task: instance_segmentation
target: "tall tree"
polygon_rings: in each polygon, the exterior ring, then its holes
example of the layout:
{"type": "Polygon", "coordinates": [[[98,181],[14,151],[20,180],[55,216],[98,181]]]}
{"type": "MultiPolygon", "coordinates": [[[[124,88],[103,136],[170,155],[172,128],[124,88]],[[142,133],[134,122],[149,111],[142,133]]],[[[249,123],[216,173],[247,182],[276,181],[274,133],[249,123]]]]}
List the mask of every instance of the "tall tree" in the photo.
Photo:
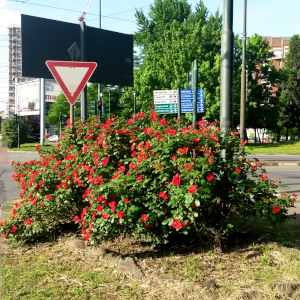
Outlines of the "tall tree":
{"type": "Polygon", "coordinates": [[[297,126],[298,128],[298,139],[300,136],[300,37],[298,34],[293,36],[290,40],[289,45],[289,51],[286,56],[284,63],[284,66],[282,71],[283,77],[280,83],[281,92],[280,99],[280,103],[282,104],[282,108],[280,112],[281,120],[281,124],[288,129],[297,126]]]}
{"type": "Polygon", "coordinates": [[[145,17],[142,11],[137,11],[136,15],[139,26],[139,30],[135,35],[136,44],[143,48],[143,62],[135,72],[134,88],[126,88],[121,101],[129,108],[132,104],[132,91],[138,91],[137,101],[141,109],[146,110],[150,108],[153,104],[153,90],[168,89],[186,88],[187,80],[187,72],[191,69],[194,59],[198,59],[199,63],[199,87],[204,87],[206,115],[208,119],[213,120],[218,119],[219,108],[220,53],[221,17],[218,11],[214,15],[210,14],[201,0],[193,13],[186,0],[156,0],[150,9],[149,19],[145,17]]]}

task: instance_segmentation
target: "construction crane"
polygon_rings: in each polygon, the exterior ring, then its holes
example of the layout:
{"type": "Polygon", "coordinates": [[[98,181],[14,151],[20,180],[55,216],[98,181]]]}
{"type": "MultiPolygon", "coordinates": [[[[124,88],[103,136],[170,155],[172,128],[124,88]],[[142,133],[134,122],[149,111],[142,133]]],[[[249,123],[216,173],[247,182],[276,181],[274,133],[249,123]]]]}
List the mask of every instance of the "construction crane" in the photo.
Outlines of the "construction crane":
{"type": "Polygon", "coordinates": [[[88,10],[90,5],[92,1],[93,0],[88,0],[88,1],[82,15],[80,16],[78,20],[78,24],[79,24],[83,23],[88,10]]]}

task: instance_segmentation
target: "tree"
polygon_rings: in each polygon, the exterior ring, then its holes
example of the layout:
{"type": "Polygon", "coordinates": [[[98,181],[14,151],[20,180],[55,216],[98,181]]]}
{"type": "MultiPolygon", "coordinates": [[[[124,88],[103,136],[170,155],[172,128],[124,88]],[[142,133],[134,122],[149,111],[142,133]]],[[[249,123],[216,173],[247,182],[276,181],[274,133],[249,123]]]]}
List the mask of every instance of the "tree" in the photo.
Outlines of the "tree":
{"type": "MultiPolygon", "coordinates": [[[[246,126],[249,128],[266,128],[270,130],[273,130],[277,128],[278,114],[278,101],[276,101],[276,94],[274,88],[278,81],[279,75],[272,63],[271,58],[273,54],[271,51],[267,40],[256,34],[255,35],[247,38],[247,51],[246,62],[248,74],[247,79],[248,83],[246,109],[246,126]]],[[[242,40],[236,37],[235,42],[234,76],[234,123],[236,127],[239,123],[240,119],[240,102],[241,80],[242,40]]]]}
{"type": "Polygon", "coordinates": [[[298,128],[298,139],[300,136],[300,37],[298,34],[293,36],[290,40],[289,45],[289,52],[287,53],[283,69],[282,71],[283,75],[280,85],[281,91],[280,100],[282,108],[280,113],[281,117],[281,121],[282,125],[288,129],[295,127],[295,124],[298,128]]]}
{"type": "Polygon", "coordinates": [[[15,119],[8,119],[3,122],[1,133],[2,135],[2,142],[3,146],[9,148],[13,148],[17,147],[18,143],[18,124],[19,122],[19,140],[20,144],[27,142],[28,136],[28,125],[23,122],[22,120],[18,119],[18,123],[17,123],[15,119]]]}
{"type": "Polygon", "coordinates": [[[150,8],[149,19],[144,15],[142,11],[137,11],[136,16],[139,27],[139,31],[135,35],[135,43],[142,48],[143,58],[143,62],[135,72],[133,88],[125,88],[125,92],[121,100],[126,107],[132,107],[133,91],[138,92],[137,102],[142,110],[148,110],[153,104],[153,90],[168,89],[186,88],[187,80],[187,72],[191,69],[194,59],[198,59],[199,63],[198,73],[199,79],[199,87],[204,88],[205,99],[206,117],[209,120],[214,120],[218,118],[219,110],[220,53],[221,19],[219,12],[214,15],[210,14],[202,1],[197,5],[194,12],[191,11],[190,5],[184,0],[157,0],[150,8]]]}

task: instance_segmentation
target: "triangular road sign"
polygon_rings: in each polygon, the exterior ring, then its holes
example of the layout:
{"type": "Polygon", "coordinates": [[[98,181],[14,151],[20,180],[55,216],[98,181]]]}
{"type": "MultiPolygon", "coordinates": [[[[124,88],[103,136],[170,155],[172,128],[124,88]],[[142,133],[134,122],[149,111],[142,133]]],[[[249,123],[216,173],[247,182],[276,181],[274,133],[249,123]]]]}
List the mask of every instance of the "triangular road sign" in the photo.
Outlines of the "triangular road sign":
{"type": "Polygon", "coordinates": [[[92,62],[82,62],[60,61],[46,61],[46,64],[55,79],[62,89],[64,93],[70,104],[74,104],[84,87],[93,73],[98,63],[92,62]]]}

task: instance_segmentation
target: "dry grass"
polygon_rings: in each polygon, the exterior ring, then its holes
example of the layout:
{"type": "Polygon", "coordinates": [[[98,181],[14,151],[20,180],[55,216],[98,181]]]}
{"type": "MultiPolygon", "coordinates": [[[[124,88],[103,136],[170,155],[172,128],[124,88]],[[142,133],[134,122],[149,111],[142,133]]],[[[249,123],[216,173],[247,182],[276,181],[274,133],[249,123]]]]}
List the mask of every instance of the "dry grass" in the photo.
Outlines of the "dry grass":
{"type": "MultiPolygon", "coordinates": [[[[68,241],[76,237],[72,235],[64,235],[56,241],[15,248],[5,244],[2,260],[3,268],[3,299],[141,299],[145,300],[156,299],[164,300],[199,299],[215,300],[216,299],[300,299],[300,290],[289,296],[283,294],[279,295],[274,290],[273,283],[279,280],[294,281],[300,281],[300,260],[299,241],[295,238],[300,232],[300,223],[293,220],[280,230],[276,230],[275,235],[262,239],[247,235],[244,239],[239,235],[229,240],[227,250],[222,252],[212,249],[203,249],[202,245],[178,246],[171,246],[158,249],[153,249],[147,244],[133,240],[121,238],[112,243],[104,243],[100,246],[110,252],[116,252],[124,257],[129,256],[135,259],[144,272],[145,276],[141,281],[135,281],[129,276],[121,274],[107,264],[105,257],[95,255],[89,246],[83,249],[73,249],[68,246],[68,241]],[[210,289],[202,286],[211,280],[217,285],[218,289],[210,289]],[[247,252],[255,250],[258,254],[250,259],[246,259],[247,252]],[[282,233],[289,229],[291,238],[282,239],[282,233]]],[[[260,236],[268,236],[266,232],[275,230],[266,225],[264,230],[261,222],[255,222],[251,228],[254,233],[257,226],[260,230],[260,236]]],[[[251,219],[246,225],[251,225],[251,219]]],[[[238,229],[243,230],[239,224],[238,229]]]]}

